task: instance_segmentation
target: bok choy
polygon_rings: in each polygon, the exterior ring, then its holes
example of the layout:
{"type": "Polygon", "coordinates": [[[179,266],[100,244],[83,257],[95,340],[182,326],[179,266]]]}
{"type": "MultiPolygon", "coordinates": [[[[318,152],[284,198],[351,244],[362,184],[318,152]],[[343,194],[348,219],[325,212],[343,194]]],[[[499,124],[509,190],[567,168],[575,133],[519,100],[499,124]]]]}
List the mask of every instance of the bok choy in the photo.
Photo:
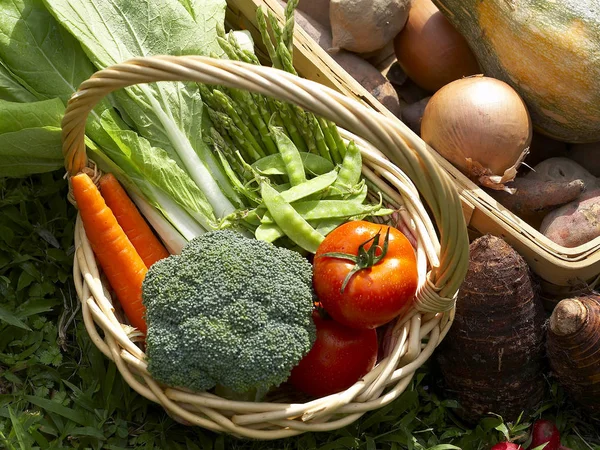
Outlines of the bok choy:
{"type": "MultiPolygon", "coordinates": [[[[104,171],[114,172],[171,251],[178,252],[186,242],[208,230],[232,226],[261,238],[292,247],[298,243],[286,233],[261,196],[265,183],[273,185],[287,203],[310,195],[310,202],[287,207],[314,229],[314,237],[322,236],[346,219],[390,212],[379,205],[365,205],[367,190],[360,176],[360,152],[342,140],[335,125],[297,107],[262,95],[220,86],[207,86],[192,82],[162,82],[136,85],[116,91],[102,100],[90,115],[86,127],[86,143],[90,159],[104,171]]],[[[0,113],[22,118],[10,129],[0,129],[0,142],[10,142],[0,149],[0,154],[23,162],[18,172],[8,165],[11,158],[0,160],[0,174],[19,175],[56,168],[61,159],[59,122],[66,103],[78,86],[96,71],[134,57],[164,54],[179,55],[196,54],[259,64],[248,32],[224,32],[226,0],[165,0],[161,2],[140,2],[129,0],[16,0],[0,4],[0,100],[0,113]],[[26,152],[11,133],[18,133],[32,151],[26,152]]],[[[288,1],[285,26],[281,27],[274,15],[258,10],[259,31],[274,67],[295,73],[292,61],[293,12],[299,0],[288,1]]]]}

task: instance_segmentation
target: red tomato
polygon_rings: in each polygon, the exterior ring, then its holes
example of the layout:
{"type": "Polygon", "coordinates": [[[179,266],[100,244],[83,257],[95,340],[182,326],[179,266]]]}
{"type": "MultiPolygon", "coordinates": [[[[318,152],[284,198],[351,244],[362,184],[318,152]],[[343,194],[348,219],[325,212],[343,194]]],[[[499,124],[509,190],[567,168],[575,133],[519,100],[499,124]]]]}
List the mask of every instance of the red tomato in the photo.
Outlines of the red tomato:
{"type": "Polygon", "coordinates": [[[418,276],[414,249],[406,237],[396,228],[364,221],[351,221],[340,226],[328,234],[317,250],[313,264],[313,285],[317,296],[325,309],[333,319],[347,326],[361,329],[378,327],[394,319],[413,298],[418,284],[418,276]],[[369,252],[375,259],[382,258],[370,267],[363,268],[349,275],[361,261],[367,260],[369,252]],[[354,256],[360,255],[358,264],[342,257],[326,256],[331,253],[342,253],[354,256]],[[371,249],[374,237],[379,233],[378,246],[371,249]],[[382,253],[388,231],[389,237],[386,253],[382,253]],[[342,290],[345,279],[347,283],[342,290]]]}
{"type": "Polygon", "coordinates": [[[320,397],[342,391],[350,387],[373,368],[376,362],[378,345],[376,330],[358,330],[349,328],[329,319],[324,319],[315,311],[312,316],[316,326],[317,334],[316,341],[309,352],[292,371],[288,380],[296,389],[316,397],[320,397]]]}

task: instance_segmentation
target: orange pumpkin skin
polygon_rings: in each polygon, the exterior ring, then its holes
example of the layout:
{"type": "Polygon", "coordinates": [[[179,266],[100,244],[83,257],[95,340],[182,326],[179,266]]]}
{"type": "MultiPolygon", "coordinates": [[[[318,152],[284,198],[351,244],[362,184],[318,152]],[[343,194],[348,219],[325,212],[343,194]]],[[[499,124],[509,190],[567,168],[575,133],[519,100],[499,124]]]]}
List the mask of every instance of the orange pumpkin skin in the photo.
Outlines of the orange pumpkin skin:
{"type": "Polygon", "coordinates": [[[512,86],[526,102],[536,131],[558,140],[573,143],[600,141],[600,42],[600,11],[597,0],[432,0],[439,9],[465,38],[476,56],[485,75],[503,80],[512,86]]]}

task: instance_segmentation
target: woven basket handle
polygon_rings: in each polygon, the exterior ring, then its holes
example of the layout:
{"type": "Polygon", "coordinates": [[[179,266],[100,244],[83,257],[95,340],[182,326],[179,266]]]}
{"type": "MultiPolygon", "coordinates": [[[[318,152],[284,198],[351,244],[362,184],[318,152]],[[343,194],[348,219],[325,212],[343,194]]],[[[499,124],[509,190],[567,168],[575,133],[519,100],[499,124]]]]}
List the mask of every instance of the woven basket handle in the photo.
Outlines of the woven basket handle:
{"type": "Polygon", "coordinates": [[[440,234],[440,264],[429,272],[427,281],[417,294],[416,307],[425,313],[451,310],[459,286],[463,280],[468,263],[468,237],[459,197],[450,179],[434,160],[428,148],[401,121],[391,119],[322,85],[273,68],[234,61],[197,56],[156,56],[132,59],[97,72],[83,83],[68,103],[62,123],[63,153],[68,174],[76,174],[88,164],[84,139],[87,116],[101,99],[115,90],[136,84],[164,81],[194,81],[206,84],[219,85],[255,92],[294,104],[332,121],[366,140],[382,152],[411,179],[432,211],[440,234]]]}

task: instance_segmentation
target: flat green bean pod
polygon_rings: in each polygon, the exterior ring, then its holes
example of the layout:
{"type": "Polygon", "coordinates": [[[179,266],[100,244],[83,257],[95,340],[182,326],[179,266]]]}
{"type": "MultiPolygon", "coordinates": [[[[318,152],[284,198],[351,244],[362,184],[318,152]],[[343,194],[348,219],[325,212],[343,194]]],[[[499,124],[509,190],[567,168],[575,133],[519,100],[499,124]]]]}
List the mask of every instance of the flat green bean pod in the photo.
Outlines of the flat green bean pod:
{"type": "Polygon", "coordinates": [[[257,240],[259,240],[271,243],[285,235],[281,228],[274,224],[260,224],[255,231],[255,236],[257,240]]]}
{"type": "Polygon", "coordinates": [[[342,162],[337,179],[333,186],[334,189],[344,190],[353,186],[360,182],[362,170],[362,159],[360,151],[357,145],[352,140],[347,147],[347,150],[342,162]]]}
{"type": "MultiPolygon", "coordinates": [[[[356,216],[371,215],[388,215],[394,212],[390,209],[382,208],[380,204],[364,204],[356,201],[338,200],[309,200],[307,201],[301,201],[291,204],[295,211],[307,221],[335,218],[348,218],[356,216]]],[[[274,221],[270,213],[265,213],[261,220],[261,224],[272,224],[274,221]]]]}
{"type": "Polygon", "coordinates": [[[284,232],[286,236],[300,247],[311,253],[315,253],[318,247],[325,237],[316,231],[300,214],[298,214],[291,204],[286,201],[283,196],[267,183],[263,182],[261,185],[261,194],[264,204],[267,208],[277,226],[284,232]]]}
{"type": "Polygon", "coordinates": [[[284,132],[283,128],[275,126],[271,122],[269,125],[270,132],[274,139],[282,159],[289,181],[292,186],[298,185],[306,181],[306,176],[302,159],[298,150],[290,138],[284,132]]]}
{"type": "MultiPolygon", "coordinates": [[[[286,167],[281,154],[275,153],[262,158],[252,164],[251,166],[262,175],[287,175],[286,167]]],[[[299,152],[305,171],[313,175],[322,175],[334,169],[333,163],[317,154],[306,152],[299,152]]]]}
{"type": "Polygon", "coordinates": [[[323,191],[332,185],[335,181],[337,177],[337,170],[333,170],[322,175],[313,178],[297,186],[293,186],[286,190],[281,192],[281,194],[286,202],[291,203],[323,191]]]}

